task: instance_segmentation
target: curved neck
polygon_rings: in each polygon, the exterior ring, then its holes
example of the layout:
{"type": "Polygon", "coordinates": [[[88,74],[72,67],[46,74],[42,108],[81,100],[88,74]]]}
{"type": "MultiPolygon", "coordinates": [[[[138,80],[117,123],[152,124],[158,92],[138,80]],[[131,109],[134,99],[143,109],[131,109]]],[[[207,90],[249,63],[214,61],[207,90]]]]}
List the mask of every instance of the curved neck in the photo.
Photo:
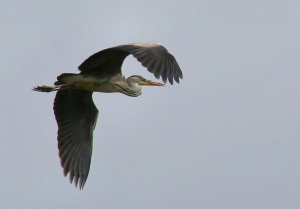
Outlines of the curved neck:
{"type": "Polygon", "coordinates": [[[120,93],[122,93],[129,96],[134,97],[140,96],[142,93],[142,89],[137,83],[133,83],[129,82],[126,80],[123,84],[123,82],[121,83],[117,83],[118,85],[121,89],[120,88],[120,93]]]}
{"type": "Polygon", "coordinates": [[[130,91],[127,91],[131,93],[126,95],[136,97],[141,95],[142,94],[142,90],[141,86],[140,86],[136,83],[132,83],[127,81],[129,80],[126,80],[127,84],[127,90],[128,90],[130,91]]]}

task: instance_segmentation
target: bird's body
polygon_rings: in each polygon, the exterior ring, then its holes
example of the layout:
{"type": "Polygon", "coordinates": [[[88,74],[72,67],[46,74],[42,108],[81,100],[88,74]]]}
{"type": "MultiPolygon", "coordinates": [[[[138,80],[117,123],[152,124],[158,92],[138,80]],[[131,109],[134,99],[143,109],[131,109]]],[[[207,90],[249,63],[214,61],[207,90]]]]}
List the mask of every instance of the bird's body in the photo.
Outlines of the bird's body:
{"type": "Polygon", "coordinates": [[[90,166],[92,152],[93,132],[97,121],[98,111],[92,99],[92,92],[102,92],[106,93],[119,92],[132,97],[140,96],[142,92],[141,85],[156,86],[163,86],[164,84],[151,81],[137,75],[131,76],[127,78],[121,73],[121,67],[125,58],[130,54],[137,58],[148,70],[154,74],[156,78],[162,77],[164,83],[168,80],[172,85],[174,80],[179,83],[179,78],[182,78],[182,73],[178,64],[174,57],[162,46],[156,43],[150,42],[137,43],[117,46],[103,50],[91,56],[79,66],[80,74],[64,73],[59,76],[53,86],[38,86],[32,90],[46,92],[57,91],[54,103],[54,112],[58,126],[58,145],[61,162],[65,176],[69,173],[70,181],[74,180],[76,187],[78,183],[81,190],[87,179],[90,166]]]}
{"type": "Polygon", "coordinates": [[[117,83],[120,82],[126,83],[126,77],[122,75],[118,75],[118,74],[113,76],[109,75],[104,75],[103,77],[100,75],[95,76],[91,75],[73,74],[61,74],[63,75],[59,76],[59,81],[56,83],[62,83],[62,85],[65,85],[69,87],[67,88],[79,89],[83,89],[88,91],[99,92],[108,93],[117,92],[121,92],[121,91],[120,87],[119,89],[117,83]]]}

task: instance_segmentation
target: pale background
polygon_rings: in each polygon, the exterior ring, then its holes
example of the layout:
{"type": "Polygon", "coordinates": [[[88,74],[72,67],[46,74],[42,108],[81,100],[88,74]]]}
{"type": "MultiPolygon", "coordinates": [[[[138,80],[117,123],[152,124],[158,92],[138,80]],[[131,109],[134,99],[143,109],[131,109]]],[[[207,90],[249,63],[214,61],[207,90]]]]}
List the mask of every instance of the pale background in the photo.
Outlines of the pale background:
{"type": "MultiPolygon", "coordinates": [[[[300,100],[299,96],[300,64],[300,1],[268,1],[264,0],[226,1],[197,1],[193,0],[177,1],[158,0],[152,1],[106,1],[102,0],[88,1],[71,0],[65,1],[14,0],[1,2],[0,13],[1,32],[0,47],[1,90],[0,203],[0,209],[20,208],[41,209],[65,208],[80,209],[85,208],[124,209],[255,209],[300,208],[300,100]],[[61,72],[76,72],[77,66],[90,55],[104,48],[139,41],[157,41],[166,46],[176,57],[182,69],[184,77],[180,85],[169,85],[165,88],[153,87],[144,88],[143,95],[135,99],[119,94],[94,94],[94,100],[100,111],[98,122],[94,134],[94,148],[90,174],[83,191],[77,189],[63,176],[59,161],[56,138],[57,127],[52,108],[55,93],[44,94],[31,91],[32,87],[42,84],[52,84],[61,72]]],[[[124,65],[124,75],[139,74],[154,80],[154,76],[148,72],[133,58],[129,56],[124,65]]]]}

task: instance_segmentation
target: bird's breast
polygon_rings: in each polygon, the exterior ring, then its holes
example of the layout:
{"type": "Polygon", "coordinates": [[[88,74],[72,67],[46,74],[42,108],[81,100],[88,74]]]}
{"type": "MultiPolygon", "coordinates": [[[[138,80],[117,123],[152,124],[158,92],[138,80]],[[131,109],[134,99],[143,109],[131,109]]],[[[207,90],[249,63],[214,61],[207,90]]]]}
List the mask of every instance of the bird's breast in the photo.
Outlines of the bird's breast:
{"type": "Polygon", "coordinates": [[[106,92],[104,93],[118,92],[118,91],[115,85],[114,86],[111,82],[107,81],[108,82],[81,82],[76,85],[77,86],[81,88],[89,91],[98,92],[106,92]]]}
{"type": "Polygon", "coordinates": [[[93,91],[100,92],[108,93],[115,92],[119,92],[119,91],[114,84],[110,82],[106,82],[105,83],[101,83],[101,84],[98,83],[94,83],[91,88],[95,90],[93,91]]]}
{"type": "Polygon", "coordinates": [[[80,75],[80,78],[71,81],[70,83],[73,88],[82,89],[94,92],[100,92],[109,93],[116,92],[120,92],[120,87],[113,82],[115,79],[113,77],[101,78],[94,76],[84,76],[80,75]]]}

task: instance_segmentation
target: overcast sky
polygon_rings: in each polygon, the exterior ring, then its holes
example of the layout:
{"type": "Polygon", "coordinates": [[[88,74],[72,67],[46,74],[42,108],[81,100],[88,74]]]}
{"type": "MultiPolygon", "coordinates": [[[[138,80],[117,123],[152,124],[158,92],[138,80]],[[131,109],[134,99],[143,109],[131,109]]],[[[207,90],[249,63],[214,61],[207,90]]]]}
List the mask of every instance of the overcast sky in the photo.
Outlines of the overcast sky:
{"type": "MultiPolygon", "coordinates": [[[[64,1],[12,0],[1,3],[0,12],[1,34],[0,44],[1,94],[0,109],[1,113],[0,152],[1,167],[0,176],[0,208],[10,209],[14,208],[47,209],[59,208],[124,209],[254,209],[300,208],[300,98],[299,94],[300,66],[300,2],[296,0],[286,1],[247,0],[243,1],[198,1],[194,0],[176,1],[161,0],[145,1],[112,1],[100,0],[88,1],[68,0],[64,1]],[[52,108],[55,93],[39,93],[31,91],[32,87],[43,84],[52,84],[58,75],[64,72],[74,73],[81,62],[93,53],[108,47],[139,41],[158,41],[176,56],[185,77],[180,83],[163,87],[144,87],[142,96],[133,98],[120,94],[107,94],[95,93],[93,98],[100,112],[94,135],[94,147],[90,172],[86,185],[82,191],[70,184],[64,176],[59,161],[56,137],[57,127],[52,108]]],[[[139,74],[151,79],[156,79],[132,57],[127,57],[122,70],[126,76],[139,74]]]]}

